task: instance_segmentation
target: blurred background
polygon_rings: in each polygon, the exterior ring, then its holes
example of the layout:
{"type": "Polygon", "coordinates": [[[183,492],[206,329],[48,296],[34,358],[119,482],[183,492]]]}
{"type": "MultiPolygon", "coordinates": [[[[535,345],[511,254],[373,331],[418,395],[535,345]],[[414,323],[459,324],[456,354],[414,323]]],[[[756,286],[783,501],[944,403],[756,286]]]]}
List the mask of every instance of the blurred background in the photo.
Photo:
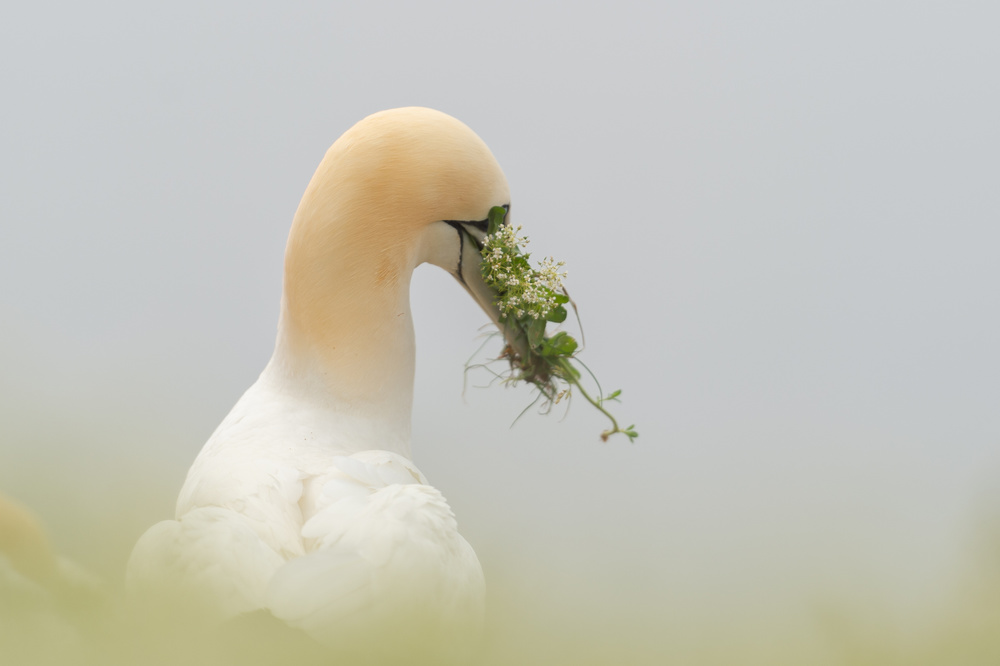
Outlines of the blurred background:
{"type": "Polygon", "coordinates": [[[586,333],[584,359],[608,389],[622,388],[621,420],[637,425],[639,440],[600,442],[601,416],[579,400],[567,414],[516,416],[532,400],[528,389],[479,388],[489,376],[462,373],[487,319],[450,276],[430,266],[417,269],[411,294],[418,344],[413,450],[418,466],[447,496],[487,572],[491,613],[486,663],[747,664],[992,664],[1000,661],[1000,119],[1000,8],[989,2],[625,2],[608,3],[84,3],[17,3],[2,9],[0,91],[0,489],[40,515],[55,547],[119,590],[130,547],[149,524],[170,517],[185,471],[210,433],[269,360],[277,318],[284,241],[300,195],[328,146],[358,119],[387,107],[429,105],[462,119],[489,144],[511,182],[513,219],[531,237],[534,255],[564,259],[586,333]]]}

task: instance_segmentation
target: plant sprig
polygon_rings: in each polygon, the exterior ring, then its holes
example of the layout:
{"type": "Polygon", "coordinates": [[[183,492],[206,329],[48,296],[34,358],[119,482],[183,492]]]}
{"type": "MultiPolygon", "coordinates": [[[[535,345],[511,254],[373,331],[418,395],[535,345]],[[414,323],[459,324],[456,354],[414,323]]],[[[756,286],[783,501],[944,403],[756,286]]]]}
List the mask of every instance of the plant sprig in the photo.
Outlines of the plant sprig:
{"type": "Polygon", "coordinates": [[[595,376],[577,357],[579,346],[575,338],[564,331],[558,331],[550,336],[546,335],[547,323],[561,324],[568,318],[567,305],[573,305],[562,283],[566,275],[562,268],[564,264],[548,258],[542,261],[537,269],[531,266],[529,254],[522,251],[528,240],[519,234],[520,228],[504,224],[507,210],[496,206],[489,211],[487,234],[482,243],[482,276],[485,282],[496,294],[496,304],[500,312],[499,324],[507,332],[508,342],[499,358],[509,361],[510,374],[502,378],[513,383],[524,381],[535,385],[550,407],[569,395],[574,389],[611,421],[611,427],[601,432],[601,439],[605,441],[612,435],[622,433],[632,442],[638,435],[633,424],[623,429],[604,405],[608,402],[617,402],[622,391],[616,390],[605,397],[595,376]],[[597,386],[596,397],[591,396],[581,383],[582,375],[576,364],[584,368],[597,386]]]}

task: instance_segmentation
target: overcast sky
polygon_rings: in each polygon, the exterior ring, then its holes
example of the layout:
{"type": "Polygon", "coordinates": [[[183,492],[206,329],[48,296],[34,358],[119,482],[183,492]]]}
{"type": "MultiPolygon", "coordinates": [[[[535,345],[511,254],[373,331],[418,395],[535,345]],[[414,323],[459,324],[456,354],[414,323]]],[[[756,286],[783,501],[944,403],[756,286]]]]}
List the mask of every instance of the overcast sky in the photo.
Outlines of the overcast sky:
{"type": "Polygon", "coordinates": [[[587,335],[584,359],[609,388],[623,388],[622,419],[640,431],[637,443],[598,441],[602,420],[580,400],[565,419],[530,415],[508,427],[530,398],[528,390],[462,388],[463,368],[486,318],[450,276],[429,266],[417,270],[412,297],[419,349],[413,451],[422,470],[447,496],[488,571],[518,582],[523,561],[647,605],[813,593],[845,581],[871,583],[892,604],[941,592],[960,564],[984,507],[996,500],[1000,467],[1000,76],[999,12],[993,3],[791,2],[627,2],[597,3],[14,3],[0,19],[3,109],[0,129],[0,488],[35,506],[57,529],[56,542],[87,561],[86,531],[105,518],[128,527],[110,562],[90,564],[110,575],[146,524],[168,516],[187,467],[209,434],[263,367],[273,348],[285,237],[300,195],[327,147],[354,122],[382,108],[432,106],[465,121],[489,144],[510,180],[514,219],[531,238],[534,253],[564,259],[587,335]]]}

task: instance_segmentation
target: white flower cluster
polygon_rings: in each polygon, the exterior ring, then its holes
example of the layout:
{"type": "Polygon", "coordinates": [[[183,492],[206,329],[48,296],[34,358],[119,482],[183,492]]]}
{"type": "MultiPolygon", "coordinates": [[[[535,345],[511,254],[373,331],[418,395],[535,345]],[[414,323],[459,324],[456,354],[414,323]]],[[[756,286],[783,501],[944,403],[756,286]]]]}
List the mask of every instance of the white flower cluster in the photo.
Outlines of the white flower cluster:
{"type": "Polygon", "coordinates": [[[498,292],[497,304],[504,316],[513,314],[519,319],[527,315],[535,319],[544,319],[558,304],[555,297],[562,288],[562,282],[567,274],[562,269],[565,262],[556,262],[551,258],[544,259],[538,269],[533,269],[528,261],[529,255],[520,252],[528,243],[528,238],[519,235],[521,228],[503,225],[493,234],[486,236],[483,243],[483,274],[485,281],[498,292]]]}

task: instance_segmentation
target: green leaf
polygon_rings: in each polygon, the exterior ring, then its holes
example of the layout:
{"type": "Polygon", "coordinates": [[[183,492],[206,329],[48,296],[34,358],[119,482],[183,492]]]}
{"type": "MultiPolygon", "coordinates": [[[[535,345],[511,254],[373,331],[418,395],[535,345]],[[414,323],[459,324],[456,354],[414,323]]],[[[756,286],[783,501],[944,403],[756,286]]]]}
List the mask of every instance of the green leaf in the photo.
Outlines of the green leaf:
{"type": "Polygon", "coordinates": [[[577,349],[578,345],[574,338],[563,330],[552,337],[546,340],[546,346],[550,348],[560,355],[569,356],[577,349]]]}
{"type": "Polygon", "coordinates": [[[503,224],[503,222],[507,214],[507,210],[500,206],[496,206],[491,208],[488,214],[488,221],[489,221],[487,233],[490,234],[494,234],[503,224]]]}
{"type": "Polygon", "coordinates": [[[567,311],[561,304],[551,310],[546,317],[546,320],[555,323],[561,323],[565,321],[567,317],[567,311]]]}
{"type": "Polygon", "coordinates": [[[539,349],[540,354],[545,357],[550,357],[559,356],[560,353],[557,346],[561,338],[564,334],[564,331],[551,338],[544,338],[539,349]]]}
{"type": "Polygon", "coordinates": [[[525,326],[525,330],[530,347],[534,349],[541,347],[544,339],[545,326],[546,321],[527,318],[528,322],[525,326]]]}

